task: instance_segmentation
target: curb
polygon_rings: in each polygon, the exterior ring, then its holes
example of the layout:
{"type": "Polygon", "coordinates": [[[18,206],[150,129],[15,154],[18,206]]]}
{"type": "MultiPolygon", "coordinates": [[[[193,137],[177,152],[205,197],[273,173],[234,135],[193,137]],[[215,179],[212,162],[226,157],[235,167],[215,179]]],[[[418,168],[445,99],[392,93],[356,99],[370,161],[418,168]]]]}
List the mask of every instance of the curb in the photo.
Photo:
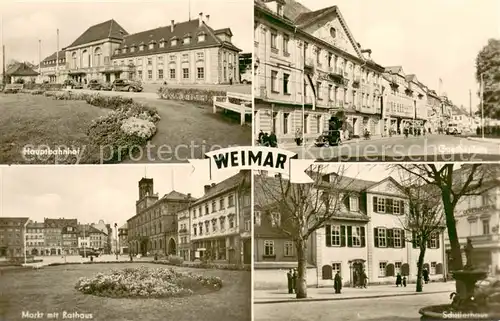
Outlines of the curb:
{"type": "Polygon", "coordinates": [[[500,137],[499,139],[495,139],[487,138],[483,139],[479,137],[467,137],[467,140],[480,142],[491,143],[495,143],[500,144],[500,137]]]}
{"type": "Polygon", "coordinates": [[[256,301],[254,297],[253,304],[263,304],[286,303],[312,302],[331,301],[351,300],[364,299],[379,298],[383,298],[399,296],[408,296],[425,295],[443,293],[448,293],[451,291],[437,291],[433,292],[417,292],[398,294],[389,294],[370,296],[351,297],[333,298],[315,298],[293,299],[283,299],[271,301],[256,301]]]}

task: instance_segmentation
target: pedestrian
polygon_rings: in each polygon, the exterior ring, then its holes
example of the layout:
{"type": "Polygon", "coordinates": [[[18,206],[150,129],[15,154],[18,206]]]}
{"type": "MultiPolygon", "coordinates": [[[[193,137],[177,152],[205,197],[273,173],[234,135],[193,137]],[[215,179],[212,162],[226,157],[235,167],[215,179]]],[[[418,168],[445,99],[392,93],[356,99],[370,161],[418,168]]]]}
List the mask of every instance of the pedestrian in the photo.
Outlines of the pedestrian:
{"type": "Polygon", "coordinates": [[[130,257],[130,262],[133,262],[133,257],[132,252],[129,253],[130,257]]]}
{"type": "Polygon", "coordinates": [[[264,142],[263,141],[264,133],[261,129],[258,135],[258,143],[261,145],[263,145],[264,142]]]}
{"type": "Polygon", "coordinates": [[[407,279],[405,275],[402,280],[402,283],[405,288],[407,285],[407,279]]]}
{"type": "Polygon", "coordinates": [[[277,147],[277,138],[274,132],[271,132],[270,136],[269,134],[269,147],[277,147]]]}
{"type": "Polygon", "coordinates": [[[297,284],[298,274],[296,269],[293,269],[292,272],[292,287],[293,293],[297,293],[297,284]]]}
{"type": "Polygon", "coordinates": [[[424,269],[422,273],[423,275],[423,277],[425,284],[428,284],[429,280],[429,273],[427,269],[424,269]]]}
{"type": "Polygon", "coordinates": [[[396,285],[397,287],[402,286],[402,278],[400,273],[398,273],[396,277],[396,285]]]}
{"type": "Polygon", "coordinates": [[[337,272],[334,278],[334,287],[336,295],[341,293],[342,283],[342,279],[339,273],[340,272],[337,272]]]}
{"type": "Polygon", "coordinates": [[[154,261],[157,261],[158,259],[158,255],[156,252],[154,256],[154,261]]]}
{"type": "Polygon", "coordinates": [[[359,275],[358,271],[355,270],[353,274],[353,281],[354,287],[359,287],[359,278],[358,273],[359,275]]]}
{"type": "Polygon", "coordinates": [[[364,270],[363,270],[361,274],[361,286],[366,289],[367,287],[367,282],[368,278],[364,270]]]}
{"type": "Polygon", "coordinates": [[[233,81],[232,76],[229,80],[231,86],[232,84],[233,86],[233,81]]]}
{"type": "Polygon", "coordinates": [[[288,292],[289,294],[293,294],[294,293],[293,288],[293,271],[291,268],[287,273],[287,278],[288,292]]]}

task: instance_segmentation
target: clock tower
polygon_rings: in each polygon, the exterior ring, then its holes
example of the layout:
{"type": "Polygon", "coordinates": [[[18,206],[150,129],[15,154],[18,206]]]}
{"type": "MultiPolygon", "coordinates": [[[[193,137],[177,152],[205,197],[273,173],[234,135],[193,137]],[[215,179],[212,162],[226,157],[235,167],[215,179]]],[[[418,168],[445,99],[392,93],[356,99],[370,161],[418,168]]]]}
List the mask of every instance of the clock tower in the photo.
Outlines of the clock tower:
{"type": "Polygon", "coordinates": [[[158,199],[158,194],[154,194],[154,188],[153,179],[144,177],[140,180],[138,184],[139,190],[139,198],[136,204],[136,212],[138,213],[155,203],[158,199]]]}

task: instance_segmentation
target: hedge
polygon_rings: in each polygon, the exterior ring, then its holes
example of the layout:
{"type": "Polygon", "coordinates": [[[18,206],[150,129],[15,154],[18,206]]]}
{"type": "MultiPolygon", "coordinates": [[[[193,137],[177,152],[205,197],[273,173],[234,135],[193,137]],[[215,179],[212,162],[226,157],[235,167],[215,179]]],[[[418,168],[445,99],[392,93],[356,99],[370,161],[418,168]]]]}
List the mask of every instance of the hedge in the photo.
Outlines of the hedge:
{"type": "Polygon", "coordinates": [[[210,263],[190,264],[184,263],[180,264],[176,264],[166,261],[105,261],[95,262],[85,261],[87,262],[76,263],[78,262],[60,263],[51,263],[46,266],[74,265],[85,264],[108,264],[131,263],[136,263],[140,264],[149,263],[154,264],[174,266],[188,268],[211,269],[222,270],[245,271],[251,271],[251,265],[223,264],[208,264],[210,263]]]}
{"type": "Polygon", "coordinates": [[[168,100],[189,101],[209,105],[213,105],[213,97],[218,96],[226,96],[226,91],[214,90],[201,89],[189,88],[176,88],[160,87],[157,92],[161,100],[162,99],[168,100]]]}
{"type": "MultiPolygon", "coordinates": [[[[484,129],[484,134],[488,136],[500,137],[500,126],[485,126],[484,129]]],[[[476,130],[476,134],[478,135],[482,135],[482,127],[478,127],[476,130]]]]}

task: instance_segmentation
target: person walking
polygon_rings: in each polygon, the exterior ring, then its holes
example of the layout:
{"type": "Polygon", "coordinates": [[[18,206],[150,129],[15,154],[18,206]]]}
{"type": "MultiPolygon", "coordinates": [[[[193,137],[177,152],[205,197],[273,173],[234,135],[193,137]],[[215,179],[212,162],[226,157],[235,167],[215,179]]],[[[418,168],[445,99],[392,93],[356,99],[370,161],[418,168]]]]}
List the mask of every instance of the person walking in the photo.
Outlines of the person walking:
{"type": "Polygon", "coordinates": [[[361,287],[366,289],[367,287],[367,280],[368,278],[364,270],[363,270],[361,274],[360,284],[360,288],[361,287]]]}
{"type": "Polygon", "coordinates": [[[424,269],[422,273],[423,275],[423,277],[425,284],[428,284],[429,280],[429,271],[426,269],[424,269]]]}
{"type": "Polygon", "coordinates": [[[339,273],[340,272],[337,272],[334,278],[334,287],[336,295],[341,293],[342,285],[342,279],[339,273]]]}
{"type": "Polygon", "coordinates": [[[296,269],[293,269],[292,272],[292,285],[293,293],[297,293],[297,284],[298,274],[296,269]]]}
{"type": "Polygon", "coordinates": [[[289,294],[293,294],[294,293],[293,288],[293,271],[291,268],[287,273],[287,278],[288,292],[289,294]]]}
{"type": "Polygon", "coordinates": [[[407,280],[406,276],[403,276],[402,283],[405,288],[407,285],[407,280]]]}
{"type": "Polygon", "coordinates": [[[396,277],[396,285],[397,287],[402,286],[402,278],[400,273],[398,273],[396,277]]]}

